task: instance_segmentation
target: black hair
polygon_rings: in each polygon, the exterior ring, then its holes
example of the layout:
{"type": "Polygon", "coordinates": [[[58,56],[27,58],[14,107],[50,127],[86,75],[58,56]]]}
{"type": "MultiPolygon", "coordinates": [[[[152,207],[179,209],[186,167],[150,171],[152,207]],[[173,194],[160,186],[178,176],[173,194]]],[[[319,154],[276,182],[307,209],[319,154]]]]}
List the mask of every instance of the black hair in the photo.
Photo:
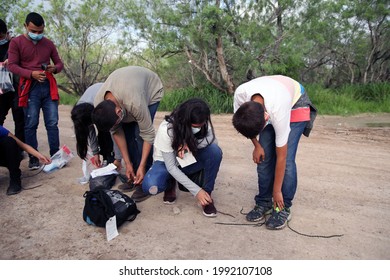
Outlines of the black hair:
{"type": "Polygon", "coordinates": [[[242,104],[236,112],[234,113],[232,121],[233,125],[237,131],[246,137],[252,139],[258,136],[265,126],[264,109],[260,103],[252,101],[249,101],[242,104]]]}
{"type": "Polygon", "coordinates": [[[169,129],[173,130],[173,135],[172,148],[176,151],[180,151],[181,148],[186,144],[192,153],[196,154],[197,148],[198,139],[202,139],[206,137],[210,126],[214,135],[214,131],[211,119],[210,113],[210,109],[207,103],[201,99],[197,98],[193,98],[186,101],[181,104],[169,115],[165,116],[165,120],[172,124],[172,125],[169,129]],[[204,124],[199,132],[194,135],[192,131],[192,124],[204,124]]]}
{"type": "Polygon", "coordinates": [[[35,26],[39,27],[45,24],[44,21],[43,17],[39,14],[34,12],[32,12],[28,14],[25,21],[26,25],[28,25],[31,21],[35,26]]]}
{"type": "Polygon", "coordinates": [[[94,108],[94,106],[88,103],[81,103],[74,106],[71,111],[71,118],[74,125],[74,129],[76,137],[76,144],[77,152],[78,156],[82,159],[86,159],[88,147],[89,128],[92,124],[92,119],[91,115],[94,108]]]}
{"type": "Polygon", "coordinates": [[[114,126],[118,119],[118,115],[117,115],[115,110],[116,106],[114,102],[110,100],[105,100],[101,102],[95,107],[95,108],[92,113],[92,122],[95,124],[99,131],[108,131],[114,126]]]}
{"type": "Polygon", "coordinates": [[[0,20],[0,34],[7,34],[7,30],[8,31],[6,23],[1,19],[0,20]]]}

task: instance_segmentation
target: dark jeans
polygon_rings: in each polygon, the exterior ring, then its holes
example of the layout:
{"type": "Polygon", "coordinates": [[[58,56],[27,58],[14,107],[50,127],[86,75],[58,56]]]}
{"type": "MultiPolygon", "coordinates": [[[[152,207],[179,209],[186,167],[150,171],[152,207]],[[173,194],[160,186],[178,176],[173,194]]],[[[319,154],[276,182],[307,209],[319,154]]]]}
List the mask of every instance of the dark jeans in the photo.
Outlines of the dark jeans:
{"type": "MultiPolygon", "coordinates": [[[[214,189],[216,178],[219,171],[220,166],[222,159],[222,149],[216,144],[214,143],[202,149],[199,149],[195,157],[197,162],[183,168],[178,167],[188,176],[195,173],[203,169],[204,175],[204,185],[200,186],[207,192],[211,194],[214,189]]],[[[149,193],[149,189],[153,186],[157,186],[158,190],[157,194],[158,193],[165,191],[169,185],[168,181],[173,179],[173,178],[168,171],[163,161],[155,161],[152,166],[148,171],[145,176],[142,187],[145,193],[149,193]]]]}
{"type": "MultiPolygon", "coordinates": [[[[139,127],[137,122],[132,122],[130,123],[122,123],[122,127],[124,131],[126,139],[128,150],[129,156],[133,166],[134,171],[136,172],[140,164],[142,156],[143,140],[140,136],[140,132],[139,127]]],[[[151,117],[152,121],[153,121],[158,107],[160,102],[158,102],[149,106],[149,110],[151,117]]],[[[146,166],[145,171],[149,170],[153,162],[153,146],[148,157],[146,166]]]]}
{"type": "Polygon", "coordinates": [[[28,106],[24,108],[25,118],[25,142],[34,148],[38,150],[37,131],[39,123],[40,109],[42,108],[50,151],[50,156],[54,155],[59,150],[60,140],[59,142],[58,115],[58,100],[54,101],[51,99],[49,82],[47,80],[42,83],[35,81],[31,86],[30,93],[29,91],[28,106]]]}
{"type": "Polygon", "coordinates": [[[16,142],[12,137],[6,136],[4,137],[0,137],[0,166],[4,166],[8,168],[10,176],[10,179],[17,182],[20,182],[21,175],[20,164],[21,157],[19,156],[20,152],[20,149],[16,142]]]}
{"type": "MultiPolygon", "coordinates": [[[[257,165],[258,181],[259,194],[255,196],[256,204],[267,207],[272,207],[272,199],[276,160],[275,132],[272,125],[267,125],[260,134],[260,139],[259,141],[265,152],[265,161],[264,161],[257,165]]],[[[290,132],[287,145],[288,145],[285,173],[282,188],[283,199],[286,207],[292,207],[292,201],[296,192],[297,186],[297,169],[295,159],[299,141],[306,126],[307,122],[296,122],[290,124],[291,131],[290,132]]]]}
{"type": "Polygon", "coordinates": [[[16,92],[8,92],[1,95],[0,96],[0,125],[3,125],[7,115],[8,115],[9,109],[11,109],[12,114],[15,126],[15,128],[14,133],[17,138],[23,142],[25,141],[24,124],[24,115],[23,108],[18,106],[18,96],[16,92]]]}

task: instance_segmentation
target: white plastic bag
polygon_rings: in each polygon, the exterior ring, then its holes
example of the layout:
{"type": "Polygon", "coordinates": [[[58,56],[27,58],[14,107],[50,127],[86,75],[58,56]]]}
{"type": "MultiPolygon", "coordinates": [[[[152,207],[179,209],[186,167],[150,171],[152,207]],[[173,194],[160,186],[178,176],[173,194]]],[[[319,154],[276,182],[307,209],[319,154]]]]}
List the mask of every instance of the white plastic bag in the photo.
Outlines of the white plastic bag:
{"type": "Polygon", "coordinates": [[[15,90],[12,83],[12,73],[4,66],[2,62],[0,62],[0,94],[7,93],[5,92],[15,91],[15,90]]]}
{"type": "Polygon", "coordinates": [[[83,160],[82,163],[82,167],[83,177],[79,178],[78,181],[81,184],[87,184],[89,181],[91,176],[91,172],[97,168],[94,162],[95,160],[95,159],[88,151],[87,155],[86,160],[83,160]]]}
{"type": "Polygon", "coordinates": [[[51,157],[51,163],[47,165],[43,168],[43,171],[47,173],[61,168],[67,164],[74,156],[70,149],[65,145],[51,157]]]}

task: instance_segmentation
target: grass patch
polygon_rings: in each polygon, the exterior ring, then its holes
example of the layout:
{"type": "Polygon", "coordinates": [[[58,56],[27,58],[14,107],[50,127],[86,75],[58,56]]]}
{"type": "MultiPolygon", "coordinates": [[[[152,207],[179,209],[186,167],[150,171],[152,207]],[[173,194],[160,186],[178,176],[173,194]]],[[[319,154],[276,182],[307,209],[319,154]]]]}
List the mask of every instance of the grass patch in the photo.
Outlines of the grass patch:
{"type": "MultiPolygon", "coordinates": [[[[373,83],[364,85],[346,85],[340,88],[324,88],[319,85],[304,85],[311,100],[318,110],[321,115],[354,115],[362,113],[390,113],[390,83],[373,83]]],[[[167,91],[162,99],[159,107],[159,111],[166,111],[170,112],[185,100],[196,97],[205,100],[209,105],[213,114],[229,113],[233,113],[233,96],[230,96],[210,86],[195,88],[191,87],[169,91],[167,91]]],[[[60,91],[60,104],[69,105],[74,105],[80,97],[75,95],[70,95],[60,91]]]]}
{"type": "Polygon", "coordinates": [[[71,95],[61,91],[59,92],[60,98],[60,104],[65,105],[71,105],[71,106],[75,105],[78,100],[79,100],[80,96],[71,95]]]}
{"type": "Polygon", "coordinates": [[[170,112],[180,104],[185,101],[191,98],[200,98],[209,104],[212,114],[229,113],[233,113],[233,96],[229,96],[226,94],[212,87],[207,86],[200,88],[187,88],[170,91],[165,93],[162,99],[159,107],[159,111],[166,111],[170,112]]]}
{"type": "Polygon", "coordinates": [[[317,85],[310,85],[305,87],[313,103],[317,107],[319,114],[330,115],[354,115],[362,113],[390,113],[390,83],[382,83],[380,84],[354,85],[349,85],[336,89],[325,89],[317,85]]]}

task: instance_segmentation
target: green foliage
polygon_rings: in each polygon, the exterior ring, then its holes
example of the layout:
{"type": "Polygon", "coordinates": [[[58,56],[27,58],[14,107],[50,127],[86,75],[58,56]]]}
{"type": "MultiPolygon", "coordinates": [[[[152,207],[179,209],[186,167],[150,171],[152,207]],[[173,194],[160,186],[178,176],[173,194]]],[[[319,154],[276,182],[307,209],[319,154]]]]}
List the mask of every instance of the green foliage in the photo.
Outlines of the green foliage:
{"type": "MultiPolygon", "coordinates": [[[[305,85],[306,90],[311,100],[316,107],[321,115],[355,115],[361,113],[371,113],[390,112],[390,83],[383,83],[379,84],[357,85],[346,86],[336,89],[325,88],[320,84],[305,85]]],[[[226,95],[210,86],[206,86],[199,88],[188,88],[177,90],[173,90],[166,92],[159,106],[159,111],[171,111],[177,106],[188,99],[196,97],[204,99],[210,106],[213,114],[228,113],[233,113],[233,97],[226,95]]]]}
{"type": "Polygon", "coordinates": [[[332,89],[326,88],[326,89],[319,85],[311,85],[305,87],[313,103],[319,111],[319,114],[328,115],[353,115],[361,113],[369,113],[390,112],[390,83],[383,83],[379,84],[355,85],[344,86],[338,89],[332,89]]]}
{"type": "Polygon", "coordinates": [[[188,88],[170,91],[166,92],[161,102],[159,107],[159,111],[171,111],[180,104],[186,100],[192,98],[201,98],[206,101],[209,105],[212,113],[214,114],[227,113],[231,113],[233,110],[233,97],[226,95],[221,92],[210,86],[199,88],[188,88]]]}
{"type": "Polygon", "coordinates": [[[76,103],[80,97],[75,95],[68,94],[62,91],[59,92],[60,98],[60,104],[65,105],[72,105],[72,106],[76,104],[76,103]]]}
{"type": "MultiPolygon", "coordinates": [[[[372,102],[384,101],[373,109],[379,108],[388,101],[385,91],[359,85],[390,81],[390,44],[390,4],[388,0],[299,0],[232,0],[218,1],[126,0],[116,1],[90,0],[80,1],[58,0],[30,1],[24,0],[9,0],[0,5],[0,18],[5,18],[14,34],[24,32],[23,24],[26,14],[30,11],[41,13],[46,20],[45,35],[54,41],[65,64],[65,70],[56,77],[60,88],[70,94],[81,94],[91,84],[103,80],[115,69],[128,65],[138,65],[147,67],[159,74],[167,91],[183,88],[185,92],[207,87],[221,90],[217,96],[225,97],[221,92],[232,94],[235,88],[247,79],[249,73],[253,76],[283,74],[308,84],[318,84],[322,87],[339,88],[338,92],[329,90],[337,104],[331,104],[327,110],[333,112],[349,113],[357,108],[367,109],[372,102]],[[350,97],[363,103],[352,110],[347,109],[350,97]],[[353,95],[347,91],[352,90],[348,84],[358,84],[353,95]]],[[[318,99],[325,98],[329,91],[321,88],[325,94],[318,99]]]]}

